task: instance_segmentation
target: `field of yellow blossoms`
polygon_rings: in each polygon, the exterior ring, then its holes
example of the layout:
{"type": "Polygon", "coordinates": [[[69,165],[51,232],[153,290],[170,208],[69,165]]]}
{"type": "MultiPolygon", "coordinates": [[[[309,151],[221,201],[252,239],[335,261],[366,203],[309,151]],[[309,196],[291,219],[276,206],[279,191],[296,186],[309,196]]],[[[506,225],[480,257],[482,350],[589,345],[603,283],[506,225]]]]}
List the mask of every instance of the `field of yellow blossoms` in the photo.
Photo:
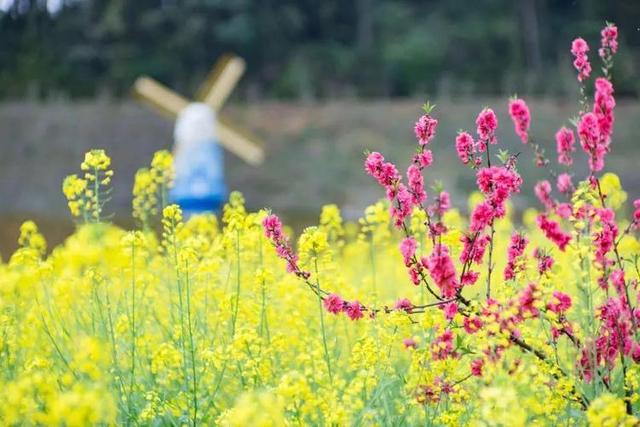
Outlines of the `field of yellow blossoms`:
{"type": "Polygon", "coordinates": [[[186,217],[167,197],[173,178],[172,155],[164,151],[156,153],[149,166],[136,173],[132,209],[139,226],[130,232],[110,224],[108,203],[112,174],[110,158],[103,150],[88,151],[78,174],[67,177],[62,188],[78,228],[62,245],[49,249],[35,222],[22,224],[18,250],[0,266],[0,424],[5,425],[220,425],[224,426],[353,425],[460,425],[483,426],[562,425],[637,426],[640,407],[640,310],[638,306],[640,200],[630,204],[617,176],[603,169],[613,134],[615,100],[609,72],[617,46],[615,25],[603,28],[601,53],[604,75],[591,84],[586,42],[578,38],[571,46],[582,94],[575,118],[559,131],[550,157],[531,135],[531,115],[525,101],[512,98],[507,108],[524,149],[520,157],[500,150],[495,112],[488,108],[479,113],[474,134],[461,132],[455,142],[436,141],[437,114],[428,104],[415,126],[417,146],[405,176],[379,153],[367,153],[364,170],[382,185],[386,198],[367,207],[357,222],[344,222],[336,205],[322,207],[317,226],[307,227],[294,243],[291,231],[270,211],[247,212],[241,193],[231,193],[222,213],[186,217]],[[460,173],[475,175],[478,186],[465,207],[454,208],[443,188],[424,189],[432,158],[431,143],[450,144],[461,159],[460,173]],[[516,163],[532,159],[549,173],[550,182],[522,183],[516,163]],[[532,190],[540,201],[539,206],[515,211],[510,196],[532,190]],[[570,168],[575,161],[588,162],[590,174],[576,177],[570,168]]]}

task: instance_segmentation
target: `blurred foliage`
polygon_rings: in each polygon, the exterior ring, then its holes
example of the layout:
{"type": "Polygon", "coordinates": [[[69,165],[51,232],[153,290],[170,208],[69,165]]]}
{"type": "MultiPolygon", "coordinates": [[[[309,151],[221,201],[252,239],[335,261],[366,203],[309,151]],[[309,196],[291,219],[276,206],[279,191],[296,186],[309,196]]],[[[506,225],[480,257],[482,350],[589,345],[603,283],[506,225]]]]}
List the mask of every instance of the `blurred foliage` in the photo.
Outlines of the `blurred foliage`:
{"type": "Polygon", "coordinates": [[[592,46],[591,57],[595,62],[600,29],[606,20],[618,23],[622,42],[616,65],[617,93],[634,96],[640,94],[640,84],[630,74],[640,63],[640,2],[617,0],[479,0],[472,2],[461,0],[356,0],[348,2],[337,0],[59,0],[63,6],[51,11],[51,0],[4,0],[5,11],[0,13],[0,98],[68,96],[81,97],[100,95],[123,96],[137,75],[147,73],[186,93],[192,93],[220,53],[232,51],[247,58],[249,67],[240,92],[251,99],[263,97],[314,99],[341,96],[470,95],[514,92],[557,96],[575,88],[573,73],[566,53],[575,34],[583,34],[592,46]]]}

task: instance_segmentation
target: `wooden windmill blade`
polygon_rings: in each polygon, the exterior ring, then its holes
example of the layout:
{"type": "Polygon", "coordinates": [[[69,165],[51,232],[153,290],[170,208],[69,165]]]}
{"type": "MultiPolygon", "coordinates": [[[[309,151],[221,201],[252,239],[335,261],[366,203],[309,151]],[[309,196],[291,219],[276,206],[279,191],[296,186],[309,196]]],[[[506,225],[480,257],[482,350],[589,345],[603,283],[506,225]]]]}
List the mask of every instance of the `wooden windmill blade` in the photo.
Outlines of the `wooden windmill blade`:
{"type": "Polygon", "coordinates": [[[238,131],[236,126],[232,125],[228,120],[222,118],[218,118],[217,131],[221,145],[238,156],[248,163],[255,166],[263,162],[265,155],[263,149],[255,143],[256,139],[244,132],[238,131]]]}
{"type": "Polygon", "coordinates": [[[188,100],[151,78],[145,76],[137,79],[134,84],[133,89],[135,96],[164,115],[174,118],[189,104],[188,100]]]}
{"type": "Polygon", "coordinates": [[[231,55],[225,55],[215,65],[200,88],[196,97],[198,100],[207,104],[215,111],[219,111],[222,106],[229,96],[239,80],[244,73],[246,67],[246,63],[242,58],[231,55]]]}

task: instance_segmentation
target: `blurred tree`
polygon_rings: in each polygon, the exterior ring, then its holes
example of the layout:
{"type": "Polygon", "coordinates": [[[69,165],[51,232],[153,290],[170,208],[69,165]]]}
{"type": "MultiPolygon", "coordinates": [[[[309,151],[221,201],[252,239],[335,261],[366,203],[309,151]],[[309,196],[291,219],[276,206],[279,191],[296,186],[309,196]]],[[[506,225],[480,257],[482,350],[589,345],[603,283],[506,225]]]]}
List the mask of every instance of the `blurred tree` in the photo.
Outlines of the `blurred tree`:
{"type": "Polygon", "coordinates": [[[145,72],[190,95],[218,55],[230,50],[247,58],[250,72],[243,81],[242,92],[249,97],[288,97],[312,99],[334,96],[390,96],[448,94],[493,94],[505,92],[556,94],[568,91],[571,73],[568,49],[573,36],[582,35],[592,44],[591,57],[595,62],[599,31],[606,19],[618,23],[622,42],[615,75],[618,93],[637,97],[640,87],[632,72],[640,65],[640,3],[621,0],[477,0],[473,3],[463,0],[322,0],[55,0],[2,0],[0,15],[0,97],[92,96],[105,93],[116,96],[125,95],[136,76],[145,72]]]}

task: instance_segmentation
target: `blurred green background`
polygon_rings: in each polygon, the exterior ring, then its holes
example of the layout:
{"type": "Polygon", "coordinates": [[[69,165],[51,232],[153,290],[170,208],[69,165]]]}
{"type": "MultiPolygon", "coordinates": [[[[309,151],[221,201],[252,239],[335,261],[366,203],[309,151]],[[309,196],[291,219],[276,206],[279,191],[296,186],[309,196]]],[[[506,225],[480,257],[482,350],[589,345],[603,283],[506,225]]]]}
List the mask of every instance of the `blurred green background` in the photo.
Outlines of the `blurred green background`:
{"type": "MultiPolygon", "coordinates": [[[[441,123],[433,147],[437,162],[426,176],[427,182],[443,181],[456,203],[466,208],[464,194],[473,187],[473,174],[458,165],[453,148],[454,135],[461,128],[473,130],[475,115],[487,105],[499,114],[501,143],[513,151],[523,151],[520,169],[528,181],[516,202],[521,208],[531,201],[533,184],[545,175],[530,164],[530,152],[518,142],[507,114],[507,98],[515,93],[528,99],[533,115],[532,135],[554,157],[553,133],[577,112],[578,89],[569,51],[571,40],[580,35],[592,45],[591,58],[596,71],[600,29],[607,20],[617,23],[620,33],[620,48],[613,75],[618,103],[612,155],[608,156],[607,169],[619,172],[631,197],[640,197],[637,138],[640,133],[640,80],[637,72],[640,61],[640,1],[550,0],[315,1],[229,0],[0,0],[0,253],[5,259],[14,247],[21,220],[35,218],[51,242],[59,242],[73,227],[60,189],[63,176],[76,172],[86,149],[104,147],[113,158],[115,173],[113,199],[108,208],[119,222],[130,225],[130,193],[135,170],[148,164],[154,150],[172,147],[172,123],[130,100],[130,85],[139,74],[150,75],[187,96],[193,94],[219,55],[231,51],[245,57],[248,67],[224,114],[264,139],[267,161],[258,168],[250,167],[231,155],[226,156],[228,186],[243,192],[251,209],[268,206],[297,224],[313,223],[322,203],[337,202],[350,219],[383,194],[361,169],[364,150],[381,150],[404,168],[415,144],[411,129],[426,98],[437,104],[435,112],[441,123]]],[[[584,172],[584,159],[579,157],[578,175],[584,172]]]]}

